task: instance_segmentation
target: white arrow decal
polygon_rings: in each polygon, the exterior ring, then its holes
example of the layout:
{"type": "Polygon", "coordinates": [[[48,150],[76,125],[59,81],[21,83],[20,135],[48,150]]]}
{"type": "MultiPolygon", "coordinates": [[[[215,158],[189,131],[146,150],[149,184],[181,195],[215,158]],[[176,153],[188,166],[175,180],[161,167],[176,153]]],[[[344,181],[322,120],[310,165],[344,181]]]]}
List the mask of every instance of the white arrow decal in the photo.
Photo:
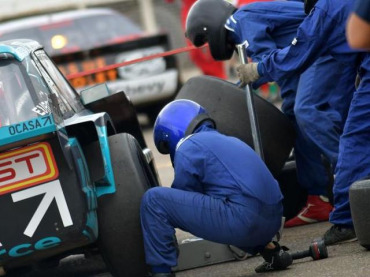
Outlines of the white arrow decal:
{"type": "Polygon", "coordinates": [[[24,190],[14,193],[11,195],[14,203],[15,202],[21,201],[41,194],[45,194],[36,211],[24,232],[25,235],[32,237],[37,228],[52,202],[55,199],[64,227],[73,225],[72,219],[65,199],[61,185],[59,179],[51,182],[24,190]]]}

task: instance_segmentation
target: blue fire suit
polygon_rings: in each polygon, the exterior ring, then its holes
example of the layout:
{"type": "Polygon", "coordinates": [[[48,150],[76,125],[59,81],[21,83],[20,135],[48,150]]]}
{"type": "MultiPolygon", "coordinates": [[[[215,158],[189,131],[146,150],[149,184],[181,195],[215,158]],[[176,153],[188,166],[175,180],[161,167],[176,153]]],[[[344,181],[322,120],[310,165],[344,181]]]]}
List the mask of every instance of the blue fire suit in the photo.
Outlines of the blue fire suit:
{"type": "MultiPolygon", "coordinates": [[[[353,85],[355,78],[349,75],[355,76],[362,54],[353,50],[348,46],[345,35],[345,29],[346,21],[353,5],[354,0],[319,0],[312,11],[305,19],[299,27],[296,36],[288,47],[271,51],[268,55],[264,56],[258,64],[258,71],[263,80],[283,80],[305,71],[316,60],[324,54],[329,54],[341,64],[347,74],[343,74],[340,79],[334,79],[330,81],[335,83],[339,81],[342,87],[338,87],[338,93],[344,93],[351,88],[354,91],[353,85]],[[347,85],[343,80],[348,81],[347,85]]],[[[333,192],[335,208],[330,217],[330,221],[335,224],[343,224],[352,225],[349,209],[348,198],[348,182],[355,180],[363,174],[365,166],[355,157],[355,152],[364,150],[362,154],[366,153],[362,146],[358,147],[358,143],[351,146],[351,151],[348,150],[348,142],[353,140],[351,137],[356,128],[353,124],[353,118],[359,119],[355,124],[364,124],[365,118],[358,118],[362,111],[360,105],[356,100],[359,96],[359,91],[350,104],[352,107],[356,106],[356,111],[359,110],[359,114],[355,114],[353,110],[349,112],[353,116],[349,116],[343,131],[343,138],[340,143],[339,152],[342,157],[338,157],[338,165],[336,169],[336,175],[333,192]],[[352,168],[356,162],[356,168],[362,168],[355,173],[352,168]],[[346,212],[340,213],[342,205],[345,208],[346,212]]],[[[361,92],[366,91],[368,85],[364,80],[361,92]]],[[[312,119],[311,125],[321,124],[316,119],[312,119]]],[[[328,71],[324,71],[320,74],[323,78],[327,74],[332,74],[328,71]]],[[[345,114],[343,116],[342,123],[345,118],[345,114]]],[[[333,131],[328,128],[328,132],[333,131]]]]}
{"type": "Polygon", "coordinates": [[[350,208],[349,197],[349,188],[353,182],[365,178],[369,178],[370,174],[370,145],[369,141],[370,135],[370,55],[366,54],[360,66],[359,73],[361,80],[360,84],[353,97],[350,107],[347,120],[344,129],[343,134],[340,140],[338,163],[335,172],[336,176],[333,189],[334,195],[334,210],[330,216],[330,222],[334,224],[348,226],[353,226],[350,208]]]}
{"type": "MultiPolygon", "coordinates": [[[[282,110],[292,121],[296,129],[295,156],[299,183],[306,189],[310,195],[327,195],[329,181],[329,177],[322,161],[322,154],[328,159],[334,168],[337,161],[339,142],[354,89],[355,71],[348,70],[342,63],[337,61],[330,55],[323,55],[310,67],[306,67],[307,70],[276,80],[280,87],[283,101],[282,110]]],[[[235,44],[246,44],[247,55],[257,62],[261,60],[272,51],[283,48],[289,45],[295,37],[298,28],[305,18],[303,3],[286,1],[278,1],[274,2],[263,2],[255,3],[244,6],[231,16],[224,27],[231,31],[235,44]]],[[[272,79],[262,78],[253,85],[257,86],[272,79]]]]}
{"type": "Polygon", "coordinates": [[[174,228],[178,228],[191,233],[198,237],[215,242],[237,246],[250,253],[262,250],[278,231],[280,227],[282,214],[282,195],[278,184],[257,154],[246,144],[237,138],[226,136],[207,126],[203,125],[178,145],[174,159],[175,178],[172,184],[172,188],[160,187],[149,189],[143,196],[141,207],[141,219],[147,264],[153,266],[162,266],[172,267],[177,264],[176,250],[173,239],[175,232],[174,228]]]}

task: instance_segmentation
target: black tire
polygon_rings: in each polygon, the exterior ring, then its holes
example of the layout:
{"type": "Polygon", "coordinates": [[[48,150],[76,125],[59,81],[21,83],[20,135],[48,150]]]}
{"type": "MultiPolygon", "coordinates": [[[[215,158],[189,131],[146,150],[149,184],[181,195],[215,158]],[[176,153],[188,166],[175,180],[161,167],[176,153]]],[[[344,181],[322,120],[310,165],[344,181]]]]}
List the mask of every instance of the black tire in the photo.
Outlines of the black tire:
{"type": "Polygon", "coordinates": [[[370,213],[368,212],[370,207],[370,178],[368,177],[365,179],[354,182],[350,187],[349,192],[349,197],[351,213],[354,227],[359,244],[368,250],[370,250],[370,213]]]}
{"type": "Polygon", "coordinates": [[[116,189],[116,193],[101,196],[98,200],[98,212],[99,230],[98,247],[109,270],[113,276],[126,276],[130,277],[139,276],[146,276],[147,272],[144,251],[140,220],[140,204],[142,196],[147,189],[156,185],[155,179],[144,157],[141,149],[138,143],[134,137],[125,133],[109,137],[109,142],[112,165],[115,177],[116,189]]]}
{"type": "MultiPolygon", "coordinates": [[[[245,91],[239,88],[234,84],[214,77],[206,76],[200,76],[189,79],[184,85],[177,95],[176,99],[187,99],[195,101],[204,107],[215,121],[219,131],[227,135],[234,136],[242,140],[253,147],[253,137],[252,137],[246,101],[245,91]]],[[[275,177],[280,173],[293,147],[295,133],[292,125],[288,118],[277,108],[272,104],[257,95],[253,94],[254,98],[255,111],[259,124],[260,131],[265,163],[275,177]]]]}
{"type": "Polygon", "coordinates": [[[295,161],[288,161],[281,172],[276,178],[280,186],[281,191],[284,196],[283,203],[283,214],[286,221],[296,216],[301,210],[305,206],[307,199],[307,194],[306,190],[302,188],[298,182],[297,177],[296,166],[295,161]]]}

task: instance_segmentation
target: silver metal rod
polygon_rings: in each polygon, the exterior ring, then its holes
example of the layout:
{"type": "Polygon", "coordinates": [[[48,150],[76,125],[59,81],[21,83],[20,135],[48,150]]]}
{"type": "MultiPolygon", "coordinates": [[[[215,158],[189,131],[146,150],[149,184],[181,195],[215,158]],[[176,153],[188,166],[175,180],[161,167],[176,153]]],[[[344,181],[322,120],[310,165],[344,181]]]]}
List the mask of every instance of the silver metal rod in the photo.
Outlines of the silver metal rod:
{"type": "MultiPolygon", "coordinates": [[[[259,126],[258,121],[255,110],[254,103],[252,88],[250,84],[247,84],[245,87],[247,107],[249,116],[254,147],[255,152],[259,155],[262,160],[264,160],[264,158],[261,138],[259,126]]],[[[243,64],[247,64],[248,62],[246,54],[245,44],[238,44],[240,45],[236,45],[239,57],[240,63],[243,64]]]]}

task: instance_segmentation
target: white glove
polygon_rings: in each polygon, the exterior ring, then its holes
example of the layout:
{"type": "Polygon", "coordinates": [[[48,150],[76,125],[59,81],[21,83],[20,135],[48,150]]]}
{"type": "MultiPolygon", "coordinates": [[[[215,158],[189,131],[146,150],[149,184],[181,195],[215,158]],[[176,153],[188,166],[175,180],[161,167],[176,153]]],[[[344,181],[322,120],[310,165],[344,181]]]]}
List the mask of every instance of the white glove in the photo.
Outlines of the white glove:
{"type": "Polygon", "coordinates": [[[238,78],[239,78],[241,82],[241,86],[244,86],[250,83],[257,81],[260,77],[260,76],[258,73],[257,67],[258,63],[247,63],[249,64],[245,64],[239,65],[236,69],[238,78]]]}

